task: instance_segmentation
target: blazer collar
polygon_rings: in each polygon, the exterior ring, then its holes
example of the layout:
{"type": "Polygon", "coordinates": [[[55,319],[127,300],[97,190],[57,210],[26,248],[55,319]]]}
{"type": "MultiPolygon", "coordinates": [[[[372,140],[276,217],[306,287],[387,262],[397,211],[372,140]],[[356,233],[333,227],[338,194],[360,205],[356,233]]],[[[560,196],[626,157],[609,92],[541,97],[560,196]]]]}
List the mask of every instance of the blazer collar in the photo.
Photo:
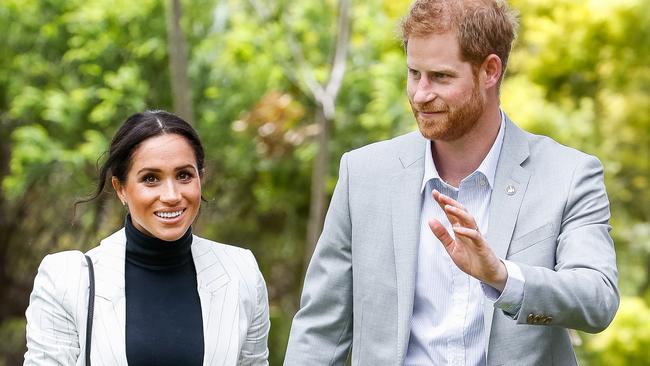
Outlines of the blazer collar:
{"type": "MultiPolygon", "coordinates": [[[[530,153],[527,134],[519,128],[506,116],[506,126],[504,140],[495,176],[495,181],[492,193],[489,214],[489,226],[486,239],[492,249],[499,258],[505,258],[508,250],[521,205],[527,189],[531,173],[522,166],[529,157],[530,153]]],[[[487,349],[489,352],[489,342],[493,315],[495,310],[491,302],[485,301],[484,316],[487,349]]]]}
{"type": "Polygon", "coordinates": [[[93,348],[96,352],[91,352],[91,356],[94,361],[101,360],[109,364],[122,365],[127,365],[125,337],[125,280],[124,276],[125,266],[125,248],[126,238],[123,228],[100,242],[99,246],[91,250],[89,254],[94,260],[96,285],[95,294],[95,322],[93,326],[93,348]]]}
{"type": "Polygon", "coordinates": [[[499,257],[505,258],[517,218],[520,206],[527,188],[530,174],[522,165],[530,155],[527,135],[507,118],[503,145],[496,171],[490,206],[490,218],[487,239],[492,248],[499,257]]]}
{"type": "Polygon", "coordinates": [[[235,349],[240,342],[238,329],[239,325],[239,281],[231,277],[230,273],[237,273],[232,269],[232,259],[223,254],[222,248],[219,244],[194,236],[192,247],[192,253],[197,275],[197,284],[201,304],[204,338],[204,365],[210,365],[214,363],[215,357],[225,358],[224,364],[235,364],[237,353],[235,349]]]}
{"type": "Polygon", "coordinates": [[[423,164],[424,158],[423,154],[425,150],[428,140],[421,135],[419,131],[414,131],[403,136],[399,144],[398,142],[397,150],[398,158],[401,163],[403,168],[408,168],[417,162],[421,163],[423,168],[423,164]]]}
{"type": "Polygon", "coordinates": [[[215,245],[214,243],[194,235],[192,247],[191,247],[193,259],[197,274],[197,284],[199,292],[203,292],[210,294],[217,291],[231,280],[227,271],[216,252],[213,250],[215,245]]]}
{"type": "MultiPolygon", "coordinates": [[[[94,258],[97,275],[96,295],[112,300],[124,297],[125,281],[125,254],[126,238],[124,229],[121,229],[100,242],[100,246],[90,252],[94,258]]],[[[197,274],[197,283],[199,292],[204,291],[211,294],[227,283],[230,279],[224,267],[215,252],[210,249],[214,244],[194,235],[191,250],[197,274]]]]}
{"type": "MultiPolygon", "coordinates": [[[[197,285],[202,310],[204,341],[205,347],[204,364],[208,366],[217,354],[226,355],[231,358],[237,354],[230,349],[238,344],[239,294],[239,285],[237,281],[232,281],[226,268],[227,263],[222,261],[216,250],[217,244],[193,235],[192,254],[197,274],[197,285]],[[228,337],[218,335],[228,333],[228,337]],[[221,318],[224,313],[227,318],[221,318]]],[[[126,312],[125,307],[125,264],[126,236],[123,228],[100,242],[99,246],[89,252],[95,266],[96,290],[96,324],[93,328],[93,343],[98,343],[98,352],[111,354],[115,357],[110,363],[126,366],[125,333],[126,312]]]]}
{"type": "Polygon", "coordinates": [[[424,172],[424,151],[428,141],[417,131],[402,137],[396,147],[402,168],[398,170],[392,179],[390,199],[391,199],[394,254],[398,298],[397,296],[397,358],[400,364],[403,363],[408,345],[408,340],[410,333],[410,322],[413,308],[418,247],[422,196],[420,191],[420,187],[424,172]]]}

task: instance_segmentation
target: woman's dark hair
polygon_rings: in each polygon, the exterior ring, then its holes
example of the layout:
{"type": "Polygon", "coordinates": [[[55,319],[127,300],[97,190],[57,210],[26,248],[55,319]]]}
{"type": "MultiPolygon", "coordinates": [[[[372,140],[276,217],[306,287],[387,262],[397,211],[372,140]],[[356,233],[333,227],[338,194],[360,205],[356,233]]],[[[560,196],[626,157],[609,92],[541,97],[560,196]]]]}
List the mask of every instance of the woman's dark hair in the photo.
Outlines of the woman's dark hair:
{"type": "Polygon", "coordinates": [[[131,164],[131,158],[134,152],[141,143],[149,138],[167,134],[177,134],[183,136],[193,149],[199,174],[203,175],[205,155],[203,147],[198,135],[190,124],[174,114],[160,110],[154,110],[134,114],[128,117],[116,133],[112,139],[108,153],[108,158],[102,165],[99,171],[98,184],[93,194],[88,198],[75,202],[75,206],[80,203],[84,203],[94,200],[103,192],[107,178],[114,176],[122,183],[126,182],[127,174],[131,164]]]}

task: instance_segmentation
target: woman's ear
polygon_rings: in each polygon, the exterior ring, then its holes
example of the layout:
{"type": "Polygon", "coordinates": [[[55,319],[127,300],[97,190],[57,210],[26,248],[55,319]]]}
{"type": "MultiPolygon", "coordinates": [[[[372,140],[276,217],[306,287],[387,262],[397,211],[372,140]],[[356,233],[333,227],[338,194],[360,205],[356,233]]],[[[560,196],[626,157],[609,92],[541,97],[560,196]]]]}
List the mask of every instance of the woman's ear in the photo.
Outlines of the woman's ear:
{"type": "Polygon", "coordinates": [[[127,205],[126,204],[126,196],[124,192],[124,188],[117,177],[116,176],[112,176],[111,181],[111,183],[119,198],[123,206],[127,205]]]}

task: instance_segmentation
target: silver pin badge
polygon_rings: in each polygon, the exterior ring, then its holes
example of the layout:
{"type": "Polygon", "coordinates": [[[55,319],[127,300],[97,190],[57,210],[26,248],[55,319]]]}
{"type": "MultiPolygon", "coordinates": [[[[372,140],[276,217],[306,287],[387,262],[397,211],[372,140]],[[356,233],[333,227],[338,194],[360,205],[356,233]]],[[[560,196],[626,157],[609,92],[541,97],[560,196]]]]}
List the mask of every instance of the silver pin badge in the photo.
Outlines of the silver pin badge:
{"type": "Polygon", "coordinates": [[[506,194],[511,196],[515,194],[516,193],[516,189],[515,186],[508,184],[505,190],[506,194]]]}

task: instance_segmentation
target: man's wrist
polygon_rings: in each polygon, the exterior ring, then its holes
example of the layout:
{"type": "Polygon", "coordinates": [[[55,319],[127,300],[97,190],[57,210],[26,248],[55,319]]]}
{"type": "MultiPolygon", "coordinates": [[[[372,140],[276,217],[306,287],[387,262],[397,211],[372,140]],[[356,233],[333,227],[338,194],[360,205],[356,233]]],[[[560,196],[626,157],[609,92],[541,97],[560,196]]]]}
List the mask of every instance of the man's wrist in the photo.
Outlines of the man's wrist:
{"type": "Polygon", "coordinates": [[[503,262],[498,258],[498,264],[496,274],[493,278],[487,281],[482,281],[484,282],[498,291],[502,293],[505,287],[508,277],[508,273],[507,268],[503,262]]]}

